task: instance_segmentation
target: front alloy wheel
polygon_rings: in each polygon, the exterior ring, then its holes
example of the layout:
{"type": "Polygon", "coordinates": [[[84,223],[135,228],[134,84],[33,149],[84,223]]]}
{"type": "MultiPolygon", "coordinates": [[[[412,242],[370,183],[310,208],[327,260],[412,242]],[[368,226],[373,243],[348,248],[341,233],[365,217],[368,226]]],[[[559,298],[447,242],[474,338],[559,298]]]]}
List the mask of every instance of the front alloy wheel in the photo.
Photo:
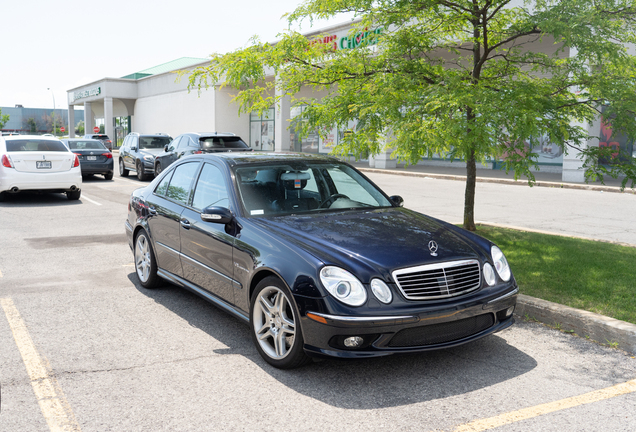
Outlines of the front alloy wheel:
{"type": "Polygon", "coordinates": [[[145,230],[141,230],[136,237],[134,253],[135,264],[136,272],[142,286],[146,288],[153,288],[157,286],[159,282],[155,257],[147,234],[145,230]]]}
{"type": "Polygon", "coordinates": [[[261,356],[272,366],[283,369],[289,369],[301,366],[310,361],[303,349],[303,340],[298,318],[288,290],[280,280],[273,277],[268,277],[259,283],[252,296],[250,317],[251,319],[252,337],[261,356]]]}

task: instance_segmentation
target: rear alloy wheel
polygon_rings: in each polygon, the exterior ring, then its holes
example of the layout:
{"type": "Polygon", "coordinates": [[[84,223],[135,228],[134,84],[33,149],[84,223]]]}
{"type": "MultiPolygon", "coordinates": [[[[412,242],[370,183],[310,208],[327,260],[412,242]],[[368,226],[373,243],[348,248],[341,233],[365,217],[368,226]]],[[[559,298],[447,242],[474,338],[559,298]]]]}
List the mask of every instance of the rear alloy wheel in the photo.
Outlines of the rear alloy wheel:
{"type": "Polygon", "coordinates": [[[143,181],[145,181],[147,178],[146,173],[145,175],[143,168],[143,164],[140,162],[142,161],[137,161],[136,166],[136,168],[138,180],[143,181]]]}
{"type": "Polygon", "coordinates": [[[123,159],[119,158],[119,172],[120,176],[125,177],[127,177],[129,174],[129,170],[126,169],[123,162],[123,159]]]}
{"type": "Polygon", "coordinates": [[[162,167],[161,162],[157,162],[155,166],[155,176],[158,176],[162,171],[162,167]]]}
{"type": "Polygon", "coordinates": [[[261,281],[257,286],[252,296],[250,308],[250,325],[252,332],[252,338],[260,354],[266,362],[277,368],[284,369],[290,369],[302,366],[309,362],[310,358],[306,355],[303,349],[303,339],[298,314],[293,303],[293,298],[287,287],[277,277],[268,277],[261,281]]]}
{"type": "Polygon", "coordinates": [[[134,257],[136,272],[142,286],[146,288],[154,288],[159,285],[159,278],[157,274],[157,268],[154,253],[148,236],[145,230],[142,229],[138,234],[135,241],[134,257]]]}
{"type": "Polygon", "coordinates": [[[81,190],[76,190],[74,191],[67,191],[66,193],[68,201],[69,200],[79,200],[79,199],[81,195],[81,190]]]}

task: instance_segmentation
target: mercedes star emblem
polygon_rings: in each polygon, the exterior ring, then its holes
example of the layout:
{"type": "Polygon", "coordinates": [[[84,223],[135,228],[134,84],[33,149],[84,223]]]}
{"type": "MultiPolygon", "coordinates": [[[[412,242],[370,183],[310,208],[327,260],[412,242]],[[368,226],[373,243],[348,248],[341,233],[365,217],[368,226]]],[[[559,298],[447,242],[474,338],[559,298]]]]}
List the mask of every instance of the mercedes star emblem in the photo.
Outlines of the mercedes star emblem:
{"type": "Polygon", "coordinates": [[[437,256],[438,245],[434,240],[430,240],[428,244],[428,247],[431,254],[431,256],[437,256]]]}

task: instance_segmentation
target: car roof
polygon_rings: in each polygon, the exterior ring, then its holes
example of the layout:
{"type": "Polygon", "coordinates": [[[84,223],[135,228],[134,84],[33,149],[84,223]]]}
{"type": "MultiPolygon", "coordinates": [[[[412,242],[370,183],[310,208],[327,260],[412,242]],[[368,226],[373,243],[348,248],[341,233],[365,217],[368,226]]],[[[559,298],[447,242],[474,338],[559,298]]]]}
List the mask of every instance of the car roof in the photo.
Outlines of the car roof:
{"type": "Polygon", "coordinates": [[[239,136],[233,133],[225,132],[188,132],[181,135],[192,135],[200,137],[214,137],[218,136],[223,137],[235,137],[239,138],[239,136]]]}
{"type": "Polygon", "coordinates": [[[243,165],[270,163],[311,162],[330,162],[328,163],[341,162],[337,159],[328,155],[305,153],[283,152],[224,152],[199,155],[196,156],[206,159],[216,158],[224,160],[227,164],[234,166],[243,165]]]}
{"type": "Polygon", "coordinates": [[[79,138],[75,137],[77,138],[65,138],[61,140],[64,141],[96,141],[101,143],[101,141],[97,139],[89,138],[79,138]]]}
{"type": "Polygon", "coordinates": [[[57,141],[61,141],[56,137],[52,136],[36,135],[13,135],[9,136],[3,136],[2,138],[7,141],[15,140],[34,139],[46,140],[57,141]]]}

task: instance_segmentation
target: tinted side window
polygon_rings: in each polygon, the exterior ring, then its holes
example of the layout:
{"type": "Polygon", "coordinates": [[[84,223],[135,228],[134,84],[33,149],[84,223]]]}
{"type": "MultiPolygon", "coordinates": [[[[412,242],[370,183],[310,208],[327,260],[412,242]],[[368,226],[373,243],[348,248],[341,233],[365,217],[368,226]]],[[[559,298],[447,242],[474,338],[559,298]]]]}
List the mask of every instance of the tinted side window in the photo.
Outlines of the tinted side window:
{"type": "Polygon", "coordinates": [[[218,167],[206,163],[203,168],[199,177],[194,194],[192,206],[200,210],[211,205],[223,207],[228,207],[229,203],[228,194],[224,176],[222,172],[218,167]]]}
{"type": "Polygon", "coordinates": [[[187,136],[183,136],[180,141],[178,147],[181,149],[189,146],[190,144],[190,138],[187,136]]]}
{"type": "Polygon", "coordinates": [[[199,162],[193,162],[191,163],[186,163],[177,167],[174,172],[166,193],[166,197],[186,205],[190,194],[190,189],[192,185],[194,177],[199,166],[199,162]]]}
{"type": "Polygon", "coordinates": [[[167,174],[159,184],[155,190],[155,194],[163,196],[167,193],[169,183],[172,177],[172,173],[168,174],[167,174]]]}
{"type": "Polygon", "coordinates": [[[174,151],[179,145],[179,143],[182,139],[182,137],[177,137],[171,142],[169,146],[168,151],[174,151]]]}

